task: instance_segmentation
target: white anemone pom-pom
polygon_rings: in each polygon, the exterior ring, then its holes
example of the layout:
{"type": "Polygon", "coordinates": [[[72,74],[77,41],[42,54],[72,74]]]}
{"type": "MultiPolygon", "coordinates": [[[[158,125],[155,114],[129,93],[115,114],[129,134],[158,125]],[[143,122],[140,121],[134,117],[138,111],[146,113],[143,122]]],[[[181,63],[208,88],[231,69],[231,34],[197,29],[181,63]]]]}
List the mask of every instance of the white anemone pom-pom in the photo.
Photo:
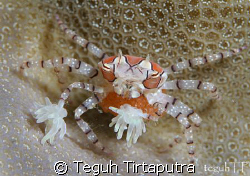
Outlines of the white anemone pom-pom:
{"type": "Polygon", "coordinates": [[[136,143],[138,138],[143,134],[141,133],[145,133],[146,131],[145,122],[144,124],[143,118],[147,118],[148,115],[142,112],[142,110],[136,108],[131,106],[129,104],[125,104],[121,106],[120,105],[120,109],[114,107],[110,107],[108,108],[118,114],[115,118],[113,118],[111,123],[108,125],[111,127],[115,124],[114,132],[118,132],[117,137],[117,139],[121,139],[124,131],[125,130],[127,129],[127,134],[126,139],[128,147],[130,147],[133,140],[133,143],[136,143]]]}
{"type": "Polygon", "coordinates": [[[49,99],[50,98],[45,97],[46,105],[44,105],[36,104],[37,108],[38,106],[39,108],[35,113],[37,121],[35,122],[40,123],[44,122],[46,123],[46,127],[45,132],[46,134],[41,141],[41,142],[44,146],[44,143],[48,140],[52,145],[56,134],[60,131],[59,139],[60,138],[61,140],[64,136],[66,132],[66,124],[63,118],[67,116],[67,112],[66,109],[63,108],[64,104],[64,102],[60,100],[58,104],[52,104],[49,99]]]}

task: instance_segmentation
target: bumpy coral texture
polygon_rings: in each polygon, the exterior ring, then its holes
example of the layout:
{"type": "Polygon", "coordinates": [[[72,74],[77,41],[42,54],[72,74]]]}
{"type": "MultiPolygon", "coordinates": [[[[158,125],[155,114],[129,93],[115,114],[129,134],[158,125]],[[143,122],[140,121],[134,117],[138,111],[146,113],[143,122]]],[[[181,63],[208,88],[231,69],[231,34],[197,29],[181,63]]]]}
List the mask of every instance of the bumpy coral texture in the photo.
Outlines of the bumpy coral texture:
{"type": "MultiPolygon", "coordinates": [[[[73,1],[47,0],[1,0],[0,5],[0,96],[1,118],[0,129],[0,175],[50,175],[55,174],[53,167],[55,161],[62,160],[69,164],[69,175],[76,175],[76,167],[72,160],[82,160],[91,165],[95,163],[108,163],[110,158],[95,151],[94,147],[88,142],[74,121],[71,112],[65,119],[67,126],[67,133],[63,141],[58,141],[54,147],[46,143],[43,147],[40,142],[45,133],[44,125],[38,124],[32,116],[35,111],[35,102],[44,104],[44,98],[49,96],[53,103],[57,102],[61,92],[66,86],[75,81],[86,81],[85,77],[62,73],[57,70],[26,70],[27,78],[23,77],[14,71],[15,67],[24,60],[38,60],[64,56],[73,57],[84,61],[93,65],[97,65],[98,59],[64,36],[55,22],[54,14],[58,13],[67,24],[78,33],[112,55],[116,55],[121,48],[124,54],[144,57],[150,53],[152,60],[164,67],[181,60],[238,47],[243,42],[249,41],[250,35],[249,26],[250,6],[248,1],[203,0],[169,1],[146,0],[118,1],[113,0],[91,1],[77,0],[73,1]]],[[[180,74],[170,77],[181,79],[199,79],[215,83],[222,95],[222,101],[210,100],[206,92],[184,90],[167,92],[175,96],[194,109],[203,119],[201,127],[195,130],[195,138],[198,161],[196,172],[200,175],[208,175],[213,173],[204,172],[204,164],[218,166],[225,162],[250,160],[250,110],[249,103],[250,93],[249,89],[250,71],[250,50],[248,49],[239,55],[202,67],[185,70],[180,74]]],[[[187,155],[185,143],[175,144],[172,138],[177,135],[182,135],[181,126],[176,120],[168,116],[160,119],[157,123],[153,122],[147,123],[147,132],[138,140],[137,144],[128,149],[124,138],[118,142],[112,129],[108,127],[113,117],[93,110],[83,115],[103,143],[113,151],[114,155],[113,161],[118,164],[125,160],[133,160],[139,163],[172,163],[176,161],[180,163],[186,163],[187,155]]],[[[71,111],[89,95],[84,91],[75,91],[74,95],[70,97],[69,104],[66,108],[71,111]]],[[[124,164],[119,164],[119,173],[126,175],[126,169],[124,164]]]]}

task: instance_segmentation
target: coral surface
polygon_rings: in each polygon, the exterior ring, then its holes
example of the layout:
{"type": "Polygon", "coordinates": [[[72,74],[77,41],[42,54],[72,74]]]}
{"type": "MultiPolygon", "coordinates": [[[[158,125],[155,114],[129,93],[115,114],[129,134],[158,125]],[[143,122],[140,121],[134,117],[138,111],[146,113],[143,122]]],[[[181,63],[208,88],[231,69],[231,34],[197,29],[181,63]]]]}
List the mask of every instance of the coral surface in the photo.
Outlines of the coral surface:
{"type": "MultiPolygon", "coordinates": [[[[154,61],[165,67],[182,60],[239,47],[250,39],[250,1],[226,0],[183,0],[179,1],[169,0],[164,1],[152,0],[101,0],[64,0],[1,0],[0,5],[0,103],[1,110],[0,121],[0,175],[56,175],[54,168],[54,163],[60,160],[66,162],[69,167],[68,175],[77,175],[75,160],[80,160],[91,165],[98,163],[107,164],[110,160],[119,165],[119,174],[124,175],[135,175],[126,173],[126,166],[122,161],[129,160],[138,163],[187,163],[187,150],[185,142],[176,145],[173,140],[176,135],[182,135],[181,126],[176,120],[168,116],[156,122],[147,123],[147,131],[132,148],[127,147],[125,138],[118,141],[113,130],[109,126],[113,115],[101,114],[94,109],[83,115],[101,140],[113,153],[112,157],[107,156],[95,150],[78,127],[73,118],[73,114],[69,113],[65,120],[67,124],[67,133],[63,141],[56,141],[56,145],[52,146],[48,144],[41,145],[40,140],[44,136],[45,126],[37,123],[33,117],[35,110],[35,103],[45,104],[44,97],[49,97],[53,103],[58,101],[61,91],[74,81],[87,81],[83,76],[59,72],[55,70],[30,69],[25,71],[26,77],[15,71],[17,66],[23,61],[32,60],[51,59],[55,57],[73,57],[96,66],[99,61],[92,54],[78,46],[71,40],[64,35],[57,25],[54,16],[57,12],[69,27],[104,50],[110,55],[117,55],[119,48],[125,54],[144,57],[149,53],[154,61]]],[[[222,101],[211,100],[206,92],[184,90],[167,92],[175,96],[194,109],[203,119],[202,125],[195,130],[196,151],[198,160],[196,167],[197,175],[250,175],[249,166],[245,166],[244,174],[240,166],[236,164],[236,170],[222,171],[217,173],[205,171],[203,166],[222,166],[227,162],[237,162],[250,161],[250,52],[249,48],[237,56],[204,66],[186,70],[169,78],[182,79],[198,79],[215,83],[222,96],[222,101]]],[[[89,94],[85,91],[74,91],[67,106],[68,112],[73,111],[89,94]]],[[[80,173],[85,174],[81,169],[80,173]]]]}

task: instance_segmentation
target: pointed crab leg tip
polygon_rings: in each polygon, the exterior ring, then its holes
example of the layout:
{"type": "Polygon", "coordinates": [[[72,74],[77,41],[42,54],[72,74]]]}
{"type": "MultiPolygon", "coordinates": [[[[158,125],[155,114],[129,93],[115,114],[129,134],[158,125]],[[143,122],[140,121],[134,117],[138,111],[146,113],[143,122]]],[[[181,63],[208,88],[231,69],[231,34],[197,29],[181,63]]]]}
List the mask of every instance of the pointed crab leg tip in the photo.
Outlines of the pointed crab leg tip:
{"type": "Polygon", "coordinates": [[[146,59],[148,62],[150,59],[150,54],[147,54],[146,59]]]}
{"type": "Polygon", "coordinates": [[[123,56],[122,55],[122,50],[120,48],[118,52],[119,57],[123,56]]]}

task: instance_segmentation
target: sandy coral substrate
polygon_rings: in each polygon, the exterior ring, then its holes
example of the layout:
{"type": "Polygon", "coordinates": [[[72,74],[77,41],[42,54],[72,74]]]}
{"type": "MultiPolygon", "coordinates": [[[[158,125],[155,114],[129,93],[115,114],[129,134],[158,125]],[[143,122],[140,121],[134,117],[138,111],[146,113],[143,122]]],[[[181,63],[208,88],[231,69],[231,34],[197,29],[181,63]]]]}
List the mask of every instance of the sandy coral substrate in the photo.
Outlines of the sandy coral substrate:
{"type": "MultiPolygon", "coordinates": [[[[74,160],[80,160],[91,165],[98,163],[107,164],[110,159],[119,166],[119,174],[128,175],[123,161],[130,160],[139,163],[186,163],[187,152],[185,143],[181,143],[170,149],[169,144],[173,144],[173,136],[182,135],[181,126],[176,120],[168,116],[157,123],[147,123],[147,133],[142,136],[136,145],[127,148],[125,139],[117,141],[115,134],[108,126],[112,116],[105,114],[101,114],[96,110],[88,111],[84,116],[103,143],[113,151],[114,157],[109,157],[97,152],[77,126],[73,119],[73,114],[69,113],[67,120],[67,134],[63,141],[59,141],[54,147],[48,144],[41,146],[40,141],[44,134],[44,125],[37,124],[32,116],[35,109],[34,102],[43,103],[46,96],[56,103],[62,90],[69,84],[75,81],[87,81],[83,76],[38,69],[26,70],[25,77],[14,69],[24,60],[38,60],[64,56],[74,57],[96,66],[98,59],[64,36],[57,26],[53,14],[58,13],[67,24],[81,35],[99,46],[110,55],[117,54],[118,49],[122,49],[123,53],[145,57],[149,52],[154,61],[165,67],[182,59],[187,59],[213,52],[218,52],[232,48],[237,48],[250,39],[249,26],[250,5],[248,1],[214,1],[208,0],[198,1],[194,0],[180,1],[155,1],[151,0],[143,1],[138,0],[128,1],[87,1],[81,0],[70,1],[8,0],[1,0],[0,5],[0,104],[1,109],[0,122],[0,175],[56,175],[53,168],[55,162],[61,160],[69,164],[69,175],[77,175],[74,160]]],[[[190,69],[169,78],[188,79],[198,79],[215,83],[223,97],[221,101],[210,100],[206,92],[190,91],[170,91],[169,94],[174,95],[195,110],[203,120],[202,126],[195,130],[195,138],[198,162],[196,168],[197,175],[212,175],[213,172],[204,172],[204,165],[211,166],[220,166],[227,162],[235,162],[250,161],[250,93],[249,89],[250,79],[250,50],[248,49],[239,55],[204,67],[190,69]]],[[[83,91],[76,91],[71,97],[67,109],[71,111],[90,94],[83,91]]],[[[249,165],[243,174],[238,166],[236,173],[226,172],[215,173],[219,175],[249,175],[249,165]]]]}

